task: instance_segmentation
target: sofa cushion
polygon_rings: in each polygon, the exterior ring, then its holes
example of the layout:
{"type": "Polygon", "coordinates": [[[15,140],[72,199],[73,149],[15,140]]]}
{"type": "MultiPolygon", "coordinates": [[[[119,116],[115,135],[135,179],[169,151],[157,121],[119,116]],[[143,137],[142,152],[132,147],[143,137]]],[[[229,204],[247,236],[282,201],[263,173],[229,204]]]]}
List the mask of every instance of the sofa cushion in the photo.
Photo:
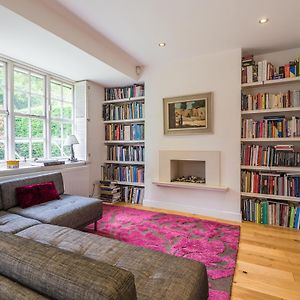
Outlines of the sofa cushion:
{"type": "Polygon", "coordinates": [[[49,299],[26,287],[6,277],[0,275],[0,299],[11,300],[26,300],[24,299],[31,300],[44,300],[49,299]]]}
{"type": "Polygon", "coordinates": [[[18,214],[25,217],[32,218],[38,220],[43,223],[59,225],[74,228],[79,228],[91,223],[99,219],[102,215],[102,202],[97,199],[65,194],[61,196],[61,200],[55,200],[37,205],[27,208],[23,209],[19,207],[14,207],[9,210],[10,212],[18,214]]]}
{"type": "Polygon", "coordinates": [[[60,197],[56,189],[53,181],[49,182],[48,182],[30,185],[25,186],[16,188],[16,196],[18,203],[18,204],[21,208],[25,208],[50,201],[60,199],[60,197]]]}
{"type": "Polygon", "coordinates": [[[40,224],[40,222],[36,220],[28,218],[23,217],[19,215],[10,213],[6,211],[0,211],[0,232],[2,232],[15,233],[25,229],[34,225],[40,224]]]}
{"type": "Polygon", "coordinates": [[[27,229],[17,234],[17,235],[51,245],[100,261],[128,270],[134,274],[138,300],[173,300],[177,299],[184,300],[203,300],[208,298],[208,282],[206,268],[203,264],[198,262],[139,247],[137,247],[115,240],[67,228],[45,224],[41,224],[27,229]]]}
{"type": "Polygon", "coordinates": [[[49,173],[47,174],[43,174],[20,177],[13,179],[6,179],[0,180],[0,187],[2,203],[2,210],[6,210],[13,207],[18,205],[16,197],[16,188],[29,185],[46,182],[53,181],[57,190],[59,194],[64,194],[64,189],[62,175],[61,173],[49,173]]]}
{"type": "Polygon", "coordinates": [[[136,293],[133,274],[127,271],[103,262],[96,261],[91,259],[50,246],[42,244],[10,234],[0,233],[0,273],[5,276],[52,299],[63,300],[85,299],[102,300],[136,300],[136,293]]]}

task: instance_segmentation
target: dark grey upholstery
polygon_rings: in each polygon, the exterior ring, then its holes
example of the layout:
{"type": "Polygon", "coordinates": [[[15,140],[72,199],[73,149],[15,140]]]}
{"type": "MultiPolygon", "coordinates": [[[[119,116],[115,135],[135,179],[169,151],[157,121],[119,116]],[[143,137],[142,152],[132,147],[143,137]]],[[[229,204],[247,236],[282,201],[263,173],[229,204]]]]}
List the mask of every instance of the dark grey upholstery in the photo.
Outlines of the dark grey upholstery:
{"type": "Polygon", "coordinates": [[[102,214],[102,202],[98,199],[65,194],[61,196],[61,200],[55,200],[37,205],[27,208],[23,209],[19,207],[14,207],[8,210],[11,212],[25,217],[34,219],[38,220],[43,223],[53,224],[58,225],[64,226],[72,228],[80,228],[85,226],[101,218],[102,214]]]}
{"type": "Polygon", "coordinates": [[[36,220],[28,218],[23,217],[19,215],[10,213],[5,211],[0,211],[0,232],[15,233],[25,229],[34,225],[40,224],[40,222],[36,220]]]}
{"type": "Polygon", "coordinates": [[[64,194],[64,189],[62,175],[61,173],[51,173],[47,174],[33,175],[21,177],[14,179],[5,179],[0,181],[0,191],[2,203],[2,210],[6,210],[18,205],[16,197],[15,189],[18,187],[34,184],[46,182],[53,181],[59,194],[64,194]]]}
{"type": "Polygon", "coordinates": [[[54,247],[42,244],[10,234],[0,233],[0,273],[7,277],[52,299],[61,300],[81,300],[85,299],[90,300],[136,300],[136,293],[133,274],[125,270],[111,265],[69,252],[58,249],[54,247]]]}
{"type": "Polygon", "coordinates": [[[195,261],[190,260],[139,247],[133,246],[119,241],[82,232],[68,228],[50,225],[41,224],[27,229],[17,234],[17,235],[47,244],[55,246],[78,254],[128,270],[134,274],[138,300],[180,300],[205,300],[208,296],[208,282],[206,269],[204,265],[195,261]]]}
{"type": "Polygon", "coordinates": [[[49,299],[26,287],[6,277],[0,275],[0,300],[44,300],[49,299]]]}

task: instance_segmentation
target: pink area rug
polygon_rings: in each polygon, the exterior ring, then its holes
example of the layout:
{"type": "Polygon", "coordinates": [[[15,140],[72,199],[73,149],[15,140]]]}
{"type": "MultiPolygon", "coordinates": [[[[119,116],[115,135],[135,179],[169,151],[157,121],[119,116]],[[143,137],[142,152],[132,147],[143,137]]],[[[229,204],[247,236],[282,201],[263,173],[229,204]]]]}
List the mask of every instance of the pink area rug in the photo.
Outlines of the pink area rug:
{"type": "MultiPolygon", "coordinates": [[[[98,221],[98,229],[97,234],[108,237],[120,240],[136,246],[139,246],[201,262],[205,264],[208,272],[209,280],[209,300],[215,300],[230,299],[230,294],[233,276],[235,270],[240,232],[239,226],[229,225],[217,222],[170,214],[166,214],[118,206],[104,205],[103,218],[98,221]]],[[[94,233],[92,224],[89,231],[94,233]]]]}

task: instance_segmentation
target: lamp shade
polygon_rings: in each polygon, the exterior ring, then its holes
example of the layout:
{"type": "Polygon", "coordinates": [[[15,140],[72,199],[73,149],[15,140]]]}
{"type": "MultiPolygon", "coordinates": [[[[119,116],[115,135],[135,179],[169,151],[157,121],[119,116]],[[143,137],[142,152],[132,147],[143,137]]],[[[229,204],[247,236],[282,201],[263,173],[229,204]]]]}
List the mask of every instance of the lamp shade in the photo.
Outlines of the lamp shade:
{"type": "Polygon", "coordinates": [[[65,141],[65,145],[68,146],[76,144],[80,144],[79,143],[75,135],[71,135],[67,137],[65,141]]]}

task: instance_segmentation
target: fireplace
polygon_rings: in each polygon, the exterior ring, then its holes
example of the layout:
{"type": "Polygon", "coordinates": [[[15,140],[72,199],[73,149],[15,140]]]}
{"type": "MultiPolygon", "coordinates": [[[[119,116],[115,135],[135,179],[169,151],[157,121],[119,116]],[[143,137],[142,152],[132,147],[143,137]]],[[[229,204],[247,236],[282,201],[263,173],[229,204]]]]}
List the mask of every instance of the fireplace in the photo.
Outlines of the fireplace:
{"type": "Polygon", "coordinates": [[[206,163],[205,161],[197,160],[170,160],[170,169],[171,179],[170,177],[171,182],[179,182],[194,183],[205,184],[206,180],[205,179],[205,167],[206,163]]]}

